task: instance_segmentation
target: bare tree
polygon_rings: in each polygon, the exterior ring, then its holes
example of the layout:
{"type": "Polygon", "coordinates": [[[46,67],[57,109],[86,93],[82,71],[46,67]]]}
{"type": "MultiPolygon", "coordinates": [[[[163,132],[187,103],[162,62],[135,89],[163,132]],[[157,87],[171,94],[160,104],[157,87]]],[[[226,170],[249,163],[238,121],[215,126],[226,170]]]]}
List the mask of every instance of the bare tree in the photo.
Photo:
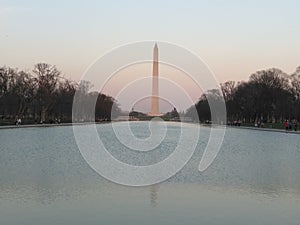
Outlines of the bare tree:
{"type": "Polygon", "coordinates": [[[55,68],[57,67],[44,63],[39,63],[34,66],[33,72],[35,76],[35,80],[37,85],[37,98],[38,108],[40,112],[41,121],[45,121],[47,117],[49,110],[54,106],[55,102],[55,92],[57,89],[59,77],[61,73],[55,68]]]}

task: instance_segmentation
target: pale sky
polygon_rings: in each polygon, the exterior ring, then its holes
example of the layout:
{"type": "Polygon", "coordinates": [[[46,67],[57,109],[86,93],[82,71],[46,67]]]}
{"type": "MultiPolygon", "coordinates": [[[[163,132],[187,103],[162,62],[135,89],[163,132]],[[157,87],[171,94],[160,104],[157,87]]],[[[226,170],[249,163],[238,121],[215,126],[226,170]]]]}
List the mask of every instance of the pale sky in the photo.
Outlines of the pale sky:
{"type": "Polygon", "coordinates": [[[146,40],[154,40],[170,42],[183,46],[197,54],[213,71],[219,82],[223,82],[227,80],[247,80],[250,74],[261,69],[277,67],[291,74],[300,64],[300,1],[296,0],[277,1],[273,0],[262,0],[242,1],[238,0],[176,1],[151,0],[102,1],[55,0],[49,1],[27,0],[0,0],[0,66],[5,65],[30,70],[35,63],[44,62],[55,65],[69,78],[79,80],[87,67],[96,59],[111,49],[130,42],[146,40]]]}

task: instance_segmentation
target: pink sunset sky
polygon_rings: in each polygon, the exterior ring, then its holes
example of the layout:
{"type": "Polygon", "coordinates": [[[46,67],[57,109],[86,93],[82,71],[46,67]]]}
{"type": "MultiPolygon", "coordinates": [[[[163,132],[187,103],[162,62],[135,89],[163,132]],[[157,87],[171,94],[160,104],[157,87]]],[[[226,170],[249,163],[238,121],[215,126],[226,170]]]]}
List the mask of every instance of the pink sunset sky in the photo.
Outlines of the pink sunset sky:
{"type": "MultiPolygon", "coordinates": [[[[85,3],[77,0],[47,1],[34,1],[2,0],[0,4],[0,66],[9,66],[30,71],[35,63],[44,62],[55,65],[63,74],[67,78],[79,81],[86,70],[98,57],[118,46],[137,41],[148,40],[164,41],[177,44],[190,50],[199,56],[210,68],[220,83],[229,80],[247,80],[250,74],[258,70],[276,67],[281,69],[290,74],[300,65],[300,16],[299,12],[300,2],[295,0],[279,1],[270,0],[260,1],[215,0],[211,1],[141,1],[89,1],[85,3]]],[[[198,97],[198,93],[191,83],[188,89],[195,100],[198,97]]],[[[120,87],[117,81],[115,87],[109,88],[111,96],[120,87]]],[[[188,79],[181,84],[189,85],[188,79]]]]}

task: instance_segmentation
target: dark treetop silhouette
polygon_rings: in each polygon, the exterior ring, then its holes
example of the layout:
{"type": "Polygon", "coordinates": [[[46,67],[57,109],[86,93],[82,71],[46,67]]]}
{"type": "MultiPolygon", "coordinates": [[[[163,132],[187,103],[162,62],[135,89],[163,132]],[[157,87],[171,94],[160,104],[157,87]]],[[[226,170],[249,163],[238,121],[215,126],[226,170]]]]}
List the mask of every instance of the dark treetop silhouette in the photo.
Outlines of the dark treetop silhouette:
{"type": "MultiPolygon", "coordinates": [[[[44,63],[40,63],[35,65],[32,72],[21,71],[7,67],[0,68],[0,124],[12,124],[18,118],[22,118],[22,123],[36,123],[45,122],[49,123],[58,122],[71,122],[72,118],[72,106],[74,94],[78,89],[83,101],[88,102],[97,96],[97,100],[95,110],[95,116],[96,120],[111,120],[111,110],[119,111],[119,109],[114,103],[115,100],[111,97],[97,92],[89,92],[91,85],[89,82],[83,81],[79,83],[61,77],[61,72],[54,66],[44,63]]],[[[83,121],[88,121],[90,118],[82,118],[83,121]]],[[[116,111],[113,115],[117,115],[116,111]]]]}
{"type": "MultiPolygon", "coordinates": [[[[40,63],[35,65],[32,73],[6,67],[0,67],[0,124],[13,124],[17,118],[22,118],[22,123],[59,122],[71,122],[72,116],[72,105],[75,92],[79,91],[82,100],[88,105],[96,97],[95,115],[96,121],[111,120],[111,114],[118,116],[121,110],[117,105],[112,97],[96,92],[89,92],[93,84],[86,81],[78,83],[61,77],[61,72],[54,66],[44,63],[40,63]]],[[[289,75],[278,69],[270,69],[259,71],[251,75],[247,82],[242,82],[228,81],[221,85],[227,109],[228,121],[240,121],[247,123],[263,122],[284,123],[285,120],[300,120],[300,67],[298,67],[294,73],[289,75]]],[[[196,121],[200,120],[200,122],[209,121],[211,117],[208,101],[208,97],[214,101],[220,101],[221,97],[216,90],[211,90],[202,95],[196,105],[196,112],[192,108],[188,109],[185,116],[189,117],[196,121]]],[[[90,121],[88,114],[82,121],[90,121]]],[[[84,106],[81,113],[85,115],[84,106]]]]}

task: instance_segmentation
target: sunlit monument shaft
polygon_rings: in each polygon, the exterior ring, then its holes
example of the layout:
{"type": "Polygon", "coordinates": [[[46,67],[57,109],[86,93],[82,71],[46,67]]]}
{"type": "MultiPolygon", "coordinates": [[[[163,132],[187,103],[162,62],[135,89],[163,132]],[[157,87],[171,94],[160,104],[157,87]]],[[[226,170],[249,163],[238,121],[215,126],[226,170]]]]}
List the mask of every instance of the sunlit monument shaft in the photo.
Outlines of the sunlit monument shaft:
{"type": "Polygon", "coordinates": [[[158,81],[158,72],[159,68],[158,59],[158,47],[156,43],[154,47],[153,65],[153,70],[152,87],[152,94],[151,115],[154,116],[159,116],[159,98],[158,81]]]}

